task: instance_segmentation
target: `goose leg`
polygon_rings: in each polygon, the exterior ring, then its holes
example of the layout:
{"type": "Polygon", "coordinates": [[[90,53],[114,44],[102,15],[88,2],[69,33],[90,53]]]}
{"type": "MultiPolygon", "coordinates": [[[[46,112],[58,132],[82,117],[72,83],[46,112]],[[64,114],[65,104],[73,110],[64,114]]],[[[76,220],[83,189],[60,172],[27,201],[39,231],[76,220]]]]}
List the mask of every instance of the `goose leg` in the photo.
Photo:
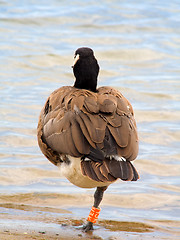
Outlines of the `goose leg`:
{"type": "MultiPolygon", "coordinates": [[[[103,198],[104,191],[108,188],[106,186],[104,187],[97,187],[97,188],[94,194],[94,202],[93,207],[97,209],[98,209],[99,206],[103,198]]],[[[93,222],[89,221],[88,221],[86,225],[83,226],[83,230],[86,232],[90,231],[88,230],[93,230],[93,222]]]]}

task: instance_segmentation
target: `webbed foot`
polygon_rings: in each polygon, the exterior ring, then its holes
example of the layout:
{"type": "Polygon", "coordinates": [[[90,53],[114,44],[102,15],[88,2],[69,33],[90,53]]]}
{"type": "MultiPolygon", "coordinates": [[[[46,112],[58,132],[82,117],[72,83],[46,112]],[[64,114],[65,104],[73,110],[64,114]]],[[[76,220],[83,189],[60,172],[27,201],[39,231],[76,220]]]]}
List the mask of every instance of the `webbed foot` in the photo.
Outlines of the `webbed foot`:
{"type": "Polygon", "coordinates": [[[88,221],[88,223],[84,225],[83,226],[82,228],[84,232],[86,232],[90,231],[94,229],[93,227],[93,223],[88,221]]]}

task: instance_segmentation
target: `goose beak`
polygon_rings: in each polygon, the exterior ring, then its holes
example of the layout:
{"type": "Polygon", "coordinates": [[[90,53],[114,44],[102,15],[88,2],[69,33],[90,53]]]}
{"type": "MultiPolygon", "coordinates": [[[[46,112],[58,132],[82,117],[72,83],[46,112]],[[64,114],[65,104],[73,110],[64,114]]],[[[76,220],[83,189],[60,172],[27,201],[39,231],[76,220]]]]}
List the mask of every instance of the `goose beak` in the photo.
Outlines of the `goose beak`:
{"type": "Polygon", "coordinates": [[[74,56],[74,61],[72,67],[73,68],[78,60],[79,60],[79,54],[78,54],[74,56]]]}

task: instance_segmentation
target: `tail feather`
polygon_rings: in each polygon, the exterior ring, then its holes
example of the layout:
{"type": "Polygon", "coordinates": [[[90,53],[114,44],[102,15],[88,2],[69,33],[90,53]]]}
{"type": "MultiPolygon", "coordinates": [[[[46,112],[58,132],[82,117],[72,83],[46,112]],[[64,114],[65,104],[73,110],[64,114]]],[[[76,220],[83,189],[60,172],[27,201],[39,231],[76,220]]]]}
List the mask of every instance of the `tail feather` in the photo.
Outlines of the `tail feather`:
{"type": "Polygon", "coordinates": [[[133,181],[131,180],[135,177],[134,176],[133,170],[130,163],[129,161],[127,165],[128,169],[128,174],[129,172],[128,176],[127,181],[133,181]]]}
{"type": "Polygon", "coordinates": [[[110,173],[117,178],[119,178],[124,181],[132,181],[132,180],[134,177],[133,169],[132,168],[130,162],[122,160],[123,161],[111,160],[109,164],[110,168],[110,173]]]}
{"type": "Polygon", "coordinates": [[[91,162],[91,165],[98,178],[101,182],[105,182],[108,181],[108,178],[107,178],[101,173],[100,168],[101,164],[97,162],[91,162]]]}
{"type": "Polygon", "coordinates": [[[101,169],[104,169],[102,167],[104,166],[106,169],[107,174],[106,172],[106,174],[109,182],[112,182],[116,180],[117,178],[110,173],[109,168],[109,159],[105,159],[102,164],[101,169]]]}
{"type": "Polygon", "coordinates": [[[122,179],[123,177],[123,171],[124,173],[122,163],[119,161],[110,160],[108,161],[109,169],[110,173],[116,178],[118,178],[122,179]]]}
{"type": "Polygon", "coordinates": [[[92,163],[94,162],[90,161],[83,161],[82,160],[83,164],[81,164],[81,167],[83,175],[87,176],[92,179],[98,182],[99,182],[101,181],[96,174],[92,166],[92,163]]]}
{"type": "Polygon", "coordinates": [[[140,178],[138,173],[136,169],[130,161],[129,164],[130,164],[133,171],[133,177],[131,181],[136,181],[140,178]]]}
{"type": "Polygon", "coordinates": [[[123,160],[119,161],[119,160],[113,158],[110,160],[109,158],[105,158],[102,163],[98,163],[91,160],[82,160],[81,163],[81,167],[83,175],[88,176],[89,178],[99,182],[112,182],[119,178],[124,181],[135,181],[139,179],[139,176],[135,168],[132,164],[131,162],[123,160]]]}

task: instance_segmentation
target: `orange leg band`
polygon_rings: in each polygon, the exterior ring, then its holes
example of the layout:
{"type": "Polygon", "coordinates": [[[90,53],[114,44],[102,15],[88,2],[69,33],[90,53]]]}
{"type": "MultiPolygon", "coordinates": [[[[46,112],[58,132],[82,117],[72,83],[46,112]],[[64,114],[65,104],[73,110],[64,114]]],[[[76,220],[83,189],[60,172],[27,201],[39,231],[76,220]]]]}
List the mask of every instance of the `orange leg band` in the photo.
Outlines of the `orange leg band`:
{"type": "Polygon", "coordinates": [[[98,208],[92,207],[87,220],[90,222],[95,223],[96,223],[97,220],[100,212],[100,208],[98,208]]]}

